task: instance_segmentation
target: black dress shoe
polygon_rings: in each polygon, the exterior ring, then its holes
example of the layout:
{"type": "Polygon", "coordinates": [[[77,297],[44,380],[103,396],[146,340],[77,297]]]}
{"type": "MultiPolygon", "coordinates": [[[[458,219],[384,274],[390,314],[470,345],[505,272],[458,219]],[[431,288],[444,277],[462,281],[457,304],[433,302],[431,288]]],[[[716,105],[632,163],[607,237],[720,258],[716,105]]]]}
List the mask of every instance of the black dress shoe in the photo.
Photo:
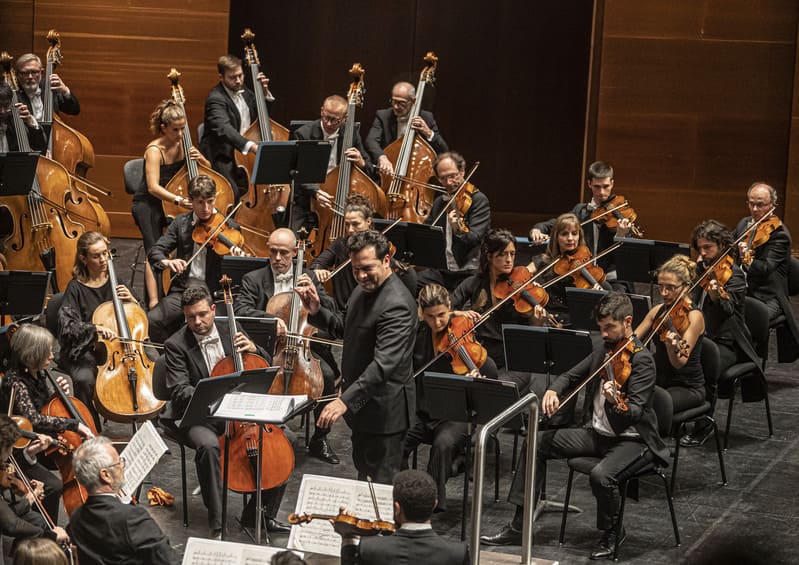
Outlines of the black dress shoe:
{"type": "Polygon", "coordinates": [[[522,532],[516,529],[509,523],[504,526],[498,533],[490,536],[481,536],[480,541],[482,544],[495,546],[516,545],[521,545],[522,539],[522,532]]]}
{"type": "MultiPolygon", "coordinates": [[[[610,558],[613,556],[616,539],[616,529],[612,529],[604,532],[595,551],[591,552],[590,559],[593,560],[597,560],[610,558]]],[[[621,535],[618,543],[619,547],[626,541],[626,533],[625,529],[622,529],[621,535]]]]}
{"type": "Polygon", "coordinates": [[[340,463],[340,461],[330,445],[326,437],[322,437],[318,438],[312,438],[309,444],[309,454],[327,463],[335,465],[340,463]]]}
{"type": "Polygon", "coordinates": [[[272,533],[288,534],[291,530],[291,526],[269,517],[266,521],[266,528],[267,532],[272,533]]]}
{"type": "Polygon", "coordinates": [[[697,447],[702,445],[710,438],[713,433],[713,426],[708,426],[704,428],[695,429],[692,433],[683,435],[679,440],[681,447],[697,447]]]}

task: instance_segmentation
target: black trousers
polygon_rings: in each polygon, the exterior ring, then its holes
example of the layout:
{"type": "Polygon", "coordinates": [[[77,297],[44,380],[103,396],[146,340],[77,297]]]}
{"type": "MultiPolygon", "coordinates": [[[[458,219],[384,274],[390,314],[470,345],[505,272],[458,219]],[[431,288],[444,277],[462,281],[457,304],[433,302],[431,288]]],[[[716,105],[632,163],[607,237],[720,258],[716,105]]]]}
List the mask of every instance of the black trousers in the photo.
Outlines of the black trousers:
{"type": "Polygon", "coordinates": [[[695,407],[701,406],[705,398],[705,388],[691,388],[680,386],[670,386],[665,389],[672,398],[673,408],[673,412],[677,413],[695,407]]]}
{"type": "Polygon", "coordinates": [[[363,481],[369,477],[374,482],[385,484],[392,484],[393,478],[401,469],[404,441],[407,430],[392,434],[374,434],[359,430],[352,430],[352,455],[354,464],[357,471],[357,479],[363,481]]]}
{"type": "MultiPolygon", "coordinates": [[[[613,527],[619,510],[620,500],[615,477],[639,457],[645,448],[642,441],[634,438],[612,437],[603,436],[588,428],[567,428],[539,432],[538,437],[535,477],[535,500],[537,501],[540,494],[547,461],[551,459],[567,459],[575,457],[587,456],[601,458],[601,462],[594,467],[589,476],[592,492],[597,502],[597,529],[608,530],[613,527]]],[[[508,501],[523,507],[526,459],[526,440],[512,481],[508,501]]]]}

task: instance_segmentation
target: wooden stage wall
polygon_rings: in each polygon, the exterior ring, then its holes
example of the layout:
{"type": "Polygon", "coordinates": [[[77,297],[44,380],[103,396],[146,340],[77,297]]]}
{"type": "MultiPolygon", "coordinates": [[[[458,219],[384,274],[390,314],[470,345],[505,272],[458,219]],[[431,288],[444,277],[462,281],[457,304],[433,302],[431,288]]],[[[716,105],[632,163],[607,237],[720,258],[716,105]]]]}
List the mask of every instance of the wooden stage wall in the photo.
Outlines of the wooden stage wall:
{"type": "Polygon", "coordinates": [[[600,158],[615,165],[618,190],[633,202],[648,237],[684,241],[695,223],[711,216],[730,224],[746,213],[744,189],[755,179],[765,179],[779,190],[787,223],[799,234],[799,88],[797,36],[799,9],[795,0],[606,0],[548,3],[514,0],[490,5],[478,0],[421,0],[326,2],[292,0],[217,2],[202,0],[172,2],[89,0],[66,3],[42,0],[5,0],[0,25],[1,48],[15,55],[32,50],[43,56],[49,27],[61,31],[64,59],[60,72],[82,102],[82,115],[66,119],[94,142],[98,162],[89,176],[114,191],[114,198],[101,200],[112,215],[114,236],[136,234],[129,212],[131,199],[122,189],[122,163],[141,154],[149,138],[146,121],[156,103],[170,93],[166,73],[173,65],[182,72],[191,129],[201,122],[204,97],[216,81],[215,59],[227,49],[241,56],[240,34],[244,26],[253,27],[262,64],[278,97],[271,113],[279,121],[316,118],[321,100],[330,93],[346,93],[349,66],[357,60],[366,67],[367,105],[357,113],[365,135],[376,109],[385,107],[392,82],[404,79],[416,83],[423,53],[433,49],[440,57],[437,86],[430,101],[446,140],[469,160],[482,162],[475,181],[491,199],[495,224],[524,234],[533,222],[567,210],[586,195],[581,187],[584,164],[600,158]]]}

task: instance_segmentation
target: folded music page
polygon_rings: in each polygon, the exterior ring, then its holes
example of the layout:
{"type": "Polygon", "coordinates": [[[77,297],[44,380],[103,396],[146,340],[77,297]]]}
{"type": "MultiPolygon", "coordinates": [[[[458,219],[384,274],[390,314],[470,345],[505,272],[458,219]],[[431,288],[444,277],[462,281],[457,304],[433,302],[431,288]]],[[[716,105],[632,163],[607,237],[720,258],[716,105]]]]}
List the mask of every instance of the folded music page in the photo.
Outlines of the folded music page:
{"type": "Polygon", "coordinates": [[[123,497],[130,498],[161,457],[168,449],[151,421],[145,421],[139,428],[120,455],[120,457],[125,459],[125,481],[121,489],[123,497]]]}

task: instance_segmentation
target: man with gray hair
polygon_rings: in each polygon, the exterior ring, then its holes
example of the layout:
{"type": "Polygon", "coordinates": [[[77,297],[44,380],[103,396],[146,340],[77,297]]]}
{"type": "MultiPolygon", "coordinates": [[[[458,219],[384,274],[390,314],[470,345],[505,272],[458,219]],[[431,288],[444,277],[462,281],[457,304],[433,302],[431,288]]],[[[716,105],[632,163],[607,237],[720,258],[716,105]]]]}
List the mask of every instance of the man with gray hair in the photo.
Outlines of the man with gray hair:
{"type": "Polygon", "coordinates": [[[72,513],[68,529],[72,540],[78,548],[81,564],[97,565],[146,563],[154,565],[175,563],[177,559],[167,538],[145,509],[138,505],[125,504],[119,497],[120,489],[125,479],[125,460],[119,456],[108,437],[98,436],[83,443],[74,453],[73,462],[76,478],[86,489],[89,496],[85,503],[72,513]]]}

